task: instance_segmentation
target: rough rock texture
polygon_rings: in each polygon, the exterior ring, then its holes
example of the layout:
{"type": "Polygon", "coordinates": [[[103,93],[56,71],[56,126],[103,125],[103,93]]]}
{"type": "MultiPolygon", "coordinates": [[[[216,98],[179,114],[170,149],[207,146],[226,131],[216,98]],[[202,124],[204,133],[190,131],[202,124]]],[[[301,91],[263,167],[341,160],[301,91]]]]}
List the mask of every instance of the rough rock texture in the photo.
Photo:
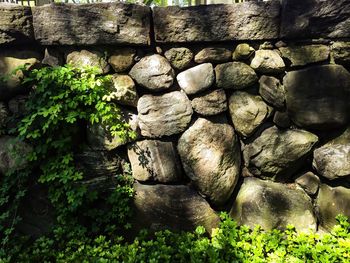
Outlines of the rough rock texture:
{"type": "Polygon", "coordinates": [[[319,174],[331,180],[348,176],[350,176],[350,143],[342,145],[342,144],[326,146],[321,147],[315,150],[314,153],[313,165],[319,174]]]}
{"type": "Polygon", "coordinates": [[[167,59],[157,54],[147,56],[143,58],[137,63],[133,66],[129,73],[130,76],[140,85],[152,91],[159,91],[167,89],[173,84],[175,73],[167,59]]]}
{"type": "Polygon", "coordinates": [[[148,137],[156,137],[167,136],[183,132],[187,127],[191,120],[191,117],[193,112],[190,101],[184,92],[175,91],[162,95],[155,96],[151,95],[144,95],[139,99],[137,108],[138,110],[138,114],[139,126],[141,130],[141,134],[148,137]]]}
{"type": "Polygon", "coordinates": [[[318,213],[318,217],[320,222],[320,226],[328,231],[332,230],[333,226],[337,223],[335,217],[340,214],[350,217],[350,189],[341,186],[333,187],[329,186],[325,184],[321,184],[316,201],[316,208],[318,213]]]}
{"type": "Polygon", "coordinates": [[[237,91],[233,93],[229,99],[229,109],[233,124],[236,130],[241,136],[246,137],[250,136],[259,126],[265,122],[267,118],[271,115],[273,109],[265,103],[259,95],[253,95],[246,92],[237,91]]]}
{"type": "Polygon", "coordinates": [[[139,141],[128,146],[128,156],[131,164],[133,177],[139,181],[155,181],[165,183],[178,182],[181,178],[181,163],[176,150],[174,143],[169,141],[151,140],[142,140],[144,141],[139,141]]]}
{"type": "Polygon", "coordinates": [[[133,80],[127,75],[118,74],[114,74],[113,76],[112,74],[112,84],[110,88],[110,92],[109,95],[105,96],[104,99],[108,101],[114,101],[120,104],[125,105],[136,107],[137,107],[138,96],[135,84],[133,80]]]}
{"type": "Polygon", "coordinates": [[[350,1],[348,0],[329,1],[319,0],[291,0],[282,2],[282,12],[281,31],[280,36],[283,38],[304,38],[309,39],[326,38],[330,37],[335,38],[341,38],[350,37],[350,1]]]}
{"type": "Polygon", "coordinates": [[[57,49],[53,47],[46,47],[45,50],[44,57],[41,63],[44,65],[50,66],[53,67],[62,66],[64,63],[63,54],[57,49]]]}
{"type": "Polygon", "coordinates": [[[318,176],[311,172],[306,172],[298,177],[295,181],[298,185],[304,189],[307,194],[312,195],[316,194],[319,188],[320,182],[320,180],[318,176]]]}
{"type": "Polygon", "coordinates": [[[34,40],[34,37],[32,21],[32,12],[30,7],[12,4],[4,3],[0,3],[0,44],[23,44],[35,41],[34,40]]]}
{"type": "Polygon", "coordinates": [[[290,66],[302,66],[313,63],[320,62],[324,61],[328,59],[330,54],[330,49],[328,46],[324,45],[306,45],[304,46],[295,46],[283,47],[279,48],[279,52],[280,51],[283,58],[288,60],[290,62],[290,66]]]}
{"type": "Polygon", "coordinates": [[[74,51],[68,54],[66,60],[67,64],[69,64],[75,67],[80,68],[88,66],[96,68],[99,74],[105,74],[109,72],[110,68],[110,67],[105,58],[104,59],[104,54],[98,51],[94,50],[83,50],[79,51],[74,51]]]}
{"type": "Polygon", "coordinates": [[[254,57],[251,62],[250,66],[255,70],[260,73],[267,74],[275,74],[283,72],[285,68],[285,64],[283,60],[280,56],[277,51],[273,50],[257,50],[254,57]]]}
{"type": "Polygon", "coordinates": [[[216,83],[217,87],[227,89],[243,89],[253,85],[259,80],[255,72],[252,68],[245,64],[240,62],[227,62],[229,63],[220,64],[215,67],[216,79],[216,83]]]}
{"type": "Polygon", "coordinates": [[[217,115],[218,114],[226,111],[228,107],[227,106],[227,100],[225,92],[223,89],[218,89],[220,90],[208,91],[198,96],[191,101],[192,106],[195,112],[205,116],[217,115]]]}
{"type": "Polygon", "coordinates": [[[139,183],[134,184],[135,194],[134,202],[135,210],[134,220],[136,221],[135,227],[146,228],[153,231],[169,229],[176,230],[192,230],[200,225],[205,227],[207,232],[211,233],[212,228],[218,227],[219,221],[220,221],[218,216],[208,203],[193,190],[187,186],[181,185],[143,185],[139,183]]]}
{"type": "Polygon", "coordinates": [[[105,3],[83,4],[79,5],[71,4],[51,4],[33,8],[33,21],[35,38],[43,45],[83,45],[124,44],[147,45],[150,43],[150,8],[145,6],[131,4],[127,4],[112,2],[114,3],[105,3]]]}
{"type": "Polygon", "coordinates": [[[181,47],[183,48],[172,48],[168,50],[164,53],[164,55],[169,61],[173,67],[177,69],[182,70],[190,66],[191,63],[193,58],[193,54],[191,50],[187,48],[181,47]]]}
{"type": "Polygon", "coordinates": [[[205,63],[194,67],[182,72],[177,75],[177,81],[179,85],[185,92],[185,93],[190,95],[193,94],[203,91],[211,87],[215,80],[215,77],[213,67],[211,63],[205,63]]]}
{"type": "Polygon", "coordinates": [[[331,46],[334,59],[336,63],[344,63],[349,64],[350,62],[350,42],[334,42],[332,46],[331,46]]]}
{"type": "Polygon", "coordinates": [[[288,113],[294,123],[301,127],[319,129],[332,129],[343,125],[347,123],[349,119],[349,112],[350,86],[350,73],[343,67],[339,65],[324,65],[320,66],[316,66],[301,70],[293,71],[288,72],[284,78],[283,82],[286,92],[286,102],[288,113]]]}
{"type": "Polygon", "coordinates": [[[234,51],[232,55],[232,58],[235,62],[235,60],[245,60],[251,57],[255,50],[249,44],[243,43],[238,45],[237,46],[234,51]]]}
{"type": "Polygon", "coordinates": [[[274,39],[278,37],[279,27],[280,4],[276,1],[271,2],[264,2],[254,3],[250,2],[234,5],[205,5],[181,8],[174,6],[164,8],[156,6],[153,10],[153,18],[155,29],[155,38],[157,42],[184,42],[245,40],[274,39]]]}
{"type": "Polygon", "coordinates": [[[200,117],[190,128],[183,133],[178,142],[178,151],[182,161],[186,175],[191,179],[200,192],[210,200],[212,204],[221,205],[225,203],[232,193],[239,177],[241,160],[239,143],[233,128],[222,120],[211,121],[200,117]]]}
{"type": "Polygon", "coordinates": [[[133,66],[135,57],[136,55],[136,50],[131,48],[117,48],[112,51],[110,56],[108,60],[108,62],[112,67],[114,71],[118,73],[127,71],[128,70],[133,66]]]}
{"type": "Polygon", "coordinates": [[[206,62],[215,63],[222,63],[227,62],[231,60],[232,52],[232,51],[226,48],[212,47],[208,47],[210,48],[205,48],[201,50],[195,55],[194,60],[197,63],[208,63],[206,62]]]}
{"type": "Polygon", "coordinates": [[[253,175],[265,177],[269,177],[277,179],[286,179],[302,166],[304,158],[312,151],[313,147],[318,141],[318,137],[312,133],[302,130],[281,130],[276,127],[271,127],[262,132],[262,134],[252,142],[244,147],[244,152],[245,164],[253,175]]]}
{"type": "Polygon", "coordinates": [[[8,121],[9,113],[10,115],[9,111],[6,106],[5,103],[1,102],[0,103],[0,136],[4,131],[4,130],[6,127],[6,125],[8,121]]]}
{"type": "Polygon", "coordinates": [[[287,112],[285,111],[276,111],[273,118],[273,121],[278,127],[283,128],[289,128],[292,124],[292,123],[289,117],[287,112]]]}
{"type": "Polygon", "coordinates": [[[266,76],[264,75],[260,77],[259,82],[259,92],[262,97],[266,102],[275,107],[280,109],[284,107],[285,105],[285,93],[284,88],[280,81],[276,78],[271,76],[266,76]]]}
{"type": "Polygon", "coordinates": [[[238,223],[247,225],[253,227],[256,225],[260,225],[264,230],[281,229],[285,229],[288,224],[293,224],[297,231],[307,231],[309,230],[316,231],[317,221],[314,215],[312,203],[310,197],[302,190],[294,185],[288,185],[266,181],[255,178],[245,178],[243,183],[239,191],[236,199],[230,212],[230,216],[239,222],[238,223]]]}

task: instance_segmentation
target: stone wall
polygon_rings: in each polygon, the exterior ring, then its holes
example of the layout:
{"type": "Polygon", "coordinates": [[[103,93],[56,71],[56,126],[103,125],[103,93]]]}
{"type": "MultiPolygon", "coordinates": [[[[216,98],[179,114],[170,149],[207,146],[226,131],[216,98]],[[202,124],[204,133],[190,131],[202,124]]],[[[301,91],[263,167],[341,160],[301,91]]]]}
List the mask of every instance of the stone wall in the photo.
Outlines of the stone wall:
{"type": "MultiPolygon", "coordinates": [[[[123,158],[131,162],[136,192],[134,204],[137,212],[135,218],[136,225],[156,229],[190,229],[200,224],[209,230],[218,224],[218,211],[228,211],[239,223],[251,225],[260,224],[266,229],[282,228],[291,223],[299,230],[314,229],[329,230],[335,222],[335,216],[340,213],[350,217],[350,1],[287,0],[279,1],[190,7],[186,8],[172,7],[151,9],[145,6],[117,3],[80,5],[60,4],[31,8],[0,3],[0,75],[7,75],[18,66],[28,63],[31,67],[54,66],[70,63],[76,66],[91,65],[99,67],[101,74],[113,74],[114,87],[111,96],[121,106],[126,120],[139,135],[136,141],[123,142],[106,134],[100,126],[86,127],[85,142],[90,149],[76,155],[77,166],[88,171],[87,179],[103,182],[118,171],[123,158]]],[[[6,131],[16,125],[14,119],[25,112],[24,104],[29,91],[20,87],[20,73],[0,84],[0,127],[2,131],[0,139],[0,174],[19,164],[10,159],[11,137],[6,131]]]]}

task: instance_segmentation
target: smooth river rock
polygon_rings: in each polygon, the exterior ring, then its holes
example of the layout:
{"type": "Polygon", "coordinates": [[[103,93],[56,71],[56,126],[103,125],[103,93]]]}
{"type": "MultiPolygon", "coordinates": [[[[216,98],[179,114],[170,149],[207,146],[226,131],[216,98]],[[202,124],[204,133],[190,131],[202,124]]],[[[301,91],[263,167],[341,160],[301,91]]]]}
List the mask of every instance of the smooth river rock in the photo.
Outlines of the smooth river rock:
{"type": "Polygon", "coordinates": [[[222,205],[228,200],[236,185],[240,172],[241,159],[239,142],[232,127],[222,120],[211,121],[200,117],[190,128],[183,133],[178,142],[178,151],[182,161],[186,175],[191,179],[200,192],[209,199],[212,204],[217,205],[222,205]]]}
{"type": "Polygon", "coordinates": [[[290,66],[292,67],[297,66],[302,66],[313,63],[320,62],[324,61],[328,59],[330,54],[330,49],[328,46],[324,45],[307,45],[303,46],[296,46],[282,47],[278,49],[281,53],[282,57],[286,59],[290,62],[290,66]]]}
{"type": "Polygon", "coordinates": [[[285,69],[285,64],[283,60],[276,50],[257,50],[254,57],[251,62],[250,65],[255,71],[264,74],[275,74],[282,73],[285,69]]]}
{"type": "Polygon", "coordinates": [[[87,67],[93,67],[97,70],[99,74],[105,74],[109,72],[110,68],[109,64],[108,64],[106,59],[104,58],[104,54],[98,51],[94,50],[81,50],[79,51],[74,51],[68,54],[66,60],[66,62],[74,67],[80,68],[87,67]]]}
{"type": "Polygon", "coordinates": [[[201,50],[195,55],[194,60],[197,63],[209,63],[207,62],[214,63],[222,63],[227,62],[231,60],[232,52],[232,51],[226,48],[214,47],[209,47],[201,50]]]}
{"type": "Polygon", "coordinates": [[[280,81],[276,78],[271,76],[268,76],[264,75],[260,77],[259,82],[259,93],[266,102],[271,105],[279,109],[283,108],[285,105],[285,93],[284,88],[280,81]]]}
{"type": "Polygon", "coordinates": [[[307,194],[312,195],[316,194],[319,188],[320,182],[320,180],[318,176],[311,172],[306,172],[298,177],[295,181],[300,187],[304,189],[304,190],[307,194]]]}
{"type": "Polygon", "coordinates": [[[164,55],[169,61],[173,67],[179,70],[182,70],[186,68],[191,64],[193,57],[193,53],[190,49],[183,47],[179,47],[181,48],[172,48],[168,50],[164,53],[164,55]]]}
{"type": "Polygon", "coordinates": [[[290,224],[294,225],[297,231],[316,231],[317,225],[317,221],[313,211],[313,206],[310,197],[300,188],[295,185],[289,185],[262,180],[255,178],[245,178],[230,212],[230,216],[236,220],[241,224],[247,225],[253,228],[257,225],[260,225],[264,230],[280,229],[284,229],[290,224]]]}
{"type": "Polygon", "coordinates": [[[232,59],[235,61],[247,60],[248,59],[253,55],[254,51],[255,51],[253,47],[246,43],[238,44],[234,51],[232,55],[232,59]]]}
{"type": "Polygon", "coordinates": [[[135,61],[136,54],[136,50],[132,48],[116,48],[111,51],[111,53],[108,62],[112,67],[114,71],[118,73],[125,72],[130,69],[133,65],[135,61]]]}
{"type": "Polygon", "coordinates": [[[318,141],[318,137],[312,133],[302,130],[281,130],[274,126],[263,131],[261,135],[252,142],[244,147],[244,152],[245,164],[251,173],[257,176],[266,177],[278,180],[281,179],[286,179],[301,167],[306,156],[311,153],[314,146],[318,141]]]}
{"type": "Polygon", "coordinates": [[[161,95],[144,95],[139,99],[137,108],[138,110],[138,114],[139,126],[141,130],[141,135],[154,138],[158,137],[167,136],[183,132],[187,127],[191,120],[191,117],[193,112],[190,101],[184,92],[175,91],[161,95]]]}
{"type": "Polygon", "coordinates": [[[294,123],[301,127],[316,129],[333,129],[346,124],[350,118],[349,110],[350,106],[349,102],[350,96],[350,74],[343,66],[337,65],[322,65],[311,67],[305,69],[288,72],[284,78],[283,83],[286,93],[286,103],[289,116],[294,123]]]}
{"type": "Polygon", "coordinates": [[[109,88],[109,94],[104,96],[103,99],[107,101],[113,101],[122,105],[137,107],[138,96],[135,84],[131,77],[125,74],[115,74],[111,76],[112,80],[111,86],[109,88]]]}
{"type": "Polygon", "coordinates": [[[208,91],[199,95],[193,99],[192,99],[191,103],[194,110],[196,112],[199,114],[206,116],[216,115],[226,111],[228,107],[227,104],[227,100],[225,92],[223,89],[218,89],[220,90],[208,91]]]}

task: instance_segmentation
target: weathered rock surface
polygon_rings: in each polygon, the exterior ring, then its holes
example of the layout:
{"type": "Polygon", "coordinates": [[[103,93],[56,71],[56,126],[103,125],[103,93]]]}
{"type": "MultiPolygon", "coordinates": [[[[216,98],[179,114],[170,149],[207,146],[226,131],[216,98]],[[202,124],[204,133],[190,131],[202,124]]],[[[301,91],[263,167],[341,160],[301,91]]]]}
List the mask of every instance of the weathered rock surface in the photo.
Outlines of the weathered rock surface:
{"type": "Polygon", "coordinates": [[[195,112],[205,116],[217,115],[218,114],[226,111],[228,107],[227,106],[227,100],[225,92],[223,89],[218,89],[220,90],[208,91],[198,96],[191,101],[192,106],[195,112]]]}
{"type": "Polygon", "coordinates": [[[276,50],[257,50],[254,57],[251,62],[250,66],[255,70],[260,73],[267,74],[277,74],[283,72],[285,68],[285,64],[283,60],[276,50]]]}
{"type": "Polygon", "coordinates": [[[283,38],[304,38],[308,39],[329,38],[343,38],[350,37],[350,4],[349,0],[330,1],[316,0],[294,0],[292,1],[283,1],[282,6],[282,19],[280,36],[283,38]]]}
{"type": "Polygon", "coordinates": [[[193,54],[191,50],[187,48],[181,47],[183,48],[172,48],[168,50],[164,53],[164,55],[169,61],[173,67],[177,69],[182,70],[190,66],[191,63],[193,58],[193,54]]]}
{"type": "Polygon", "coordinates": [[[117,48],[112,51],[110,57],[109,56],[108,62],[112,67],[114,71],[118,73],[125,72],[130,69],[133,65],[136,54],[136,50],[131,48],[117,48]]]}
{"type": "Polygon", "coordinates": [[[134,106],[132,107],[137,107],[138,96],[135,84],[133,80],[127,75],[118,74],[114,74],[113,76],[112,74],[112,84],[110,88],[110,93],[103,98],[104,100],[111,101],[111,100],[123,105],[134,106]]]}
{"type": "Polygon", "coordinates": [[[5,103],[1,102],[0,103],[0,135],[3,134],[4,130],[6,127],[6,125],[8,121],[9,113],[10,115],[9,111],[6,106],[5,103]]]}
{"type": "Polygon", "coordinates": [[[298,177],[295,181],[298,185],[304,189],[307,194],[312,195],[316,194],[318,190],[320,184],[320,180],[318,176],[311,172],[306,172],[298,177]]]}
{"type": "Polygon", "coordinates": [[[114,2],[110,3],[99,3],[78,5],[70,4],[53,4],[41,6],[33,8],[33,21],[35,38],[43,45],[83,45],[124,44],[147,45],[150,43],[150,8],[146,6],[114,2]]]}
{"type": "Polygon", "coordinates": [[[321,227],[328,231],[332,230],[333,226],[337,224],[336,216],[340,214],[350,217],[350,189],[341,186],[333,187],[329,186],[325,184],[321,184],[316,201],[316,207],[321,227]]]}
{"type": "Polygon", "coordinates": [[[154,181],[164,183],[176,182],[180,180],[182,175],[180,158],[179,159],[175,145],[171,141],[149,140],[142,140],[134,143],[128,146],[128,156],[131,164],[133,177],[139,181],[154,181]]]}
{"type": "Polygon", "coordinates": [[[184,92],[175,91],[162,95],[144,95],[139,99],[137,108],[138,110],[138,114],[139,126],[141,130],[141,135],[149,137],[158,137],[167,136],[183,132],[187,127],[191,120],[191,117],[193,112],[190,101],[184,92]]]}
{"type": "Polygon", "coordinates": [[[229,109],[233,124],[236,130],[241,136],[245,137],[249,137],[259,126],[265,122],[268,117],[272,114],[273,109],[265,103],[259,95],[253,95],[246,92],[237,91],[233,93],[229,99],[229,109]]]}
{"type": "Polygon", "coordinates": [[[12,4],[4,3],[0,3],[0,14],[1,12],[0,21],[0,44],[23,44],[31,42],[34,42],[34,35],[32,21],[32,12],[30,7],[12,4]]]}
{"type": "Polygon", "coordinates": [[[64,63],[63,54],[57,49],[53,47],[46,47],[45,50],[44,57],[41,63],[44,65],[50,66],[53,67],[62,66],[64,63]]]}
{"type": "Polygon", "coordinates": [[[240,62],[227,62],[229,63],[220,64],[215,67],[216,79],[216,83],[217,87],[227,89],[243,89],[253,85],[259,80],[255,72],[252,68],[245,64],[240,62]]]}
{"type": "Polygon", "coordinates": [[[255,50],[249,44],[243,43],[238,45],[237,46],[234,51],[232,55],[232,58],[234,61],[239,60],[245,60],[251,57],[255,50]]]}
{"type": "Polygon", "coordinates": [[[334,59],[336,63],[342,63],[349,64],[350,62],[350,42],[334,42],[332,46],[331,46],[334,59]]]}
{"type": "Polygon", "coordinates": [[[278,49],[281,53],[282,57],[286,59],[291,63],[290,66],[302,66],[313,63],[320,62],[324,61],[328,59],[330,54],[330,49],[328,46],[324,45],[307,45],[303,46],[296,46],[282,47],[278,49]]]}
{"type": "Polygon", "coordinates": [[[67,64],[69,64],[73,66],[78,68],[82,68],[87,66],[96,68],[97,72],[100,74],[104,74],[108,73],[110,69],[109,65],[104,57],[103,53],[100,52],[95,50],[81,50],[79,51],[74,51],[68,54],[66,60],[67,64]]]}
{"type": "Polygon", "coordinates": [[[273,118],[273,121],[278,127],[283,128],[289,128],[292,124],[292,123],[289,117],[287,112],[285,111],[276,111],[273,118]]]}
{"type": "Polygon", "coordinates": [[[232,53],[233,52],[226,48],[212,47],[208,47],[210,48],[205,48],[201,50],[195,55],[194,60],[197,63],[222,63],[227,62],[231,60],[232,53]]]}
{"type": "Polygon", "coordinates": [[[260,225],[264,230],[281,229],[285,229],[289,224],[293,224],[297,231],[307,231],[309,230],[316,231],[317,221],[313,212],[313,206],[310,197],[301,189],[293,185],[289,185],[265,181],[255,178],[245,178],[243,183],[239,191],[236,199],[230,212],[231,217],[238,221],[239,224],[244,224],[253,227],[256,225],[260,225]]]}
{"type": "Polygon", "coordinates": [[[326,146],[321,147],[315,150],[314,153],[313,165],[319,174],[331,180],[348,176],[350,176],[350,142],[347,144],[342,144],[326,146]]]}
{"type": "Polygon", "coordinates": [[[212,228],[218,227],[219,221],[219,217],[206,201],[193,190],[187,186],[181,185],[143,185],[139,183],[134,184],[135,194],[134,202],[135,210],[135,227],[146,228],[155,231],[170,229],[175,230],[193,230],[199,225],[204,226],[207,232],[211,233],[212,228]]]}
{"type": "Polygon", "coordinates": [[[152,91],[159,91],[167,89],[173,84],[175,73],[167,59],[157,54],[147,56],[143,58],[137,63],[133,66],[129,74],[138,84],[152,91]]]}
{"type": "Polygon", "coordinates": [[[199,118],[190,128],[183,133],[178,142],[178,151],[182,161],[186,175],[191,179],[200,192],[208,198],[212,204],[221,205],[225,203],[232,193],[239,177],[241,160],[239,143],[233,128],[222,120],[212,121],[203,118],[199,118]]]}
{"type": "Polygon", "coordinates": [[[190,95],[193,94],[203,91],[211,87],[215,80],[215,77],[213,67],[211,63],[205,63],[196,66],[180,73],[177,76],[177,81],[179,85],[185,92],[185,93],[190,95]]]}
{"type": "Polygon", "coordinates": [[[262,2],[256,3],[248,2],[237,5],[204,5],[182,8],[174,6],[165,7],[155,7],[153,10],[153,18],[155,29],[155,38],[157,42],[185,42],[245,40],[274,39],[278,37],[279,29],[280,4],[276,1],[272,2],[262,2]]]}
{"type": "Polygon", "coordinates": [[[318,141],[318,137],[312,133],[302,130],[281,130],[276,127],[271,127],[262,132],[262,134],[251,143],[244,148],[244,152],[245,164],[253,175],[264,177],[269,177],[275,179],[286,179],[301,167],[306,156],[312,151],[313,147],[318,141]]]}
{"type": "Polygon", "coordinates": [[[280,82],[277,78],[270,76],[269,76],[264,75],[260,77],[259,82],[259,92],[263,99],[268,103],[273,106],[277,108],[283,108],[285,105],[285,93],[283,85],[280,82]]]}
{"type": "Polygon", "coordinates": [[[349,120],[349,112],[350,86],[350,74],[343,66],[337,65],[323,65],[321,66],[316,66],[301,70],[293,71],[288,72],[284,78],[283,82],[286,92],[286,102],[288,113],[294,123],[301,127],[319,129],[332,129],[346,124],[349,120]]]}

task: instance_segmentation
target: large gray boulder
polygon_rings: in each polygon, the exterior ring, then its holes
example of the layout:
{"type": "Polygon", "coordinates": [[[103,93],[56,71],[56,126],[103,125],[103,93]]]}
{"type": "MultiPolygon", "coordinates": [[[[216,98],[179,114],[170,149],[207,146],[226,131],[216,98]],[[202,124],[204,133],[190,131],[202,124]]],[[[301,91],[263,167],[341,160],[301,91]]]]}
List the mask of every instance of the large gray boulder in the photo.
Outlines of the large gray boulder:
{"type": "Polygon", "coordinates": [[[337,65],[324,65],[320,66],[316,66],[301,70],[291,71],[287,73],[283,80],[286,93],[286,102],[288,113],[294,123],[301,127],[319,129],[332,129],[344,125],[349,121],[349,117],[350,81],[350,74],[343,66],[337,65]]]}
{"type": "Polygon", "coordinates": [[[350,189],[342,186],[332,187],[326,184],[321,184],[316,201],[316,206],[319,222],[320,220],[320,227],[326,230],[330,231],[337,222],[335,217],[340,214],[344,215],[350,218],[350,189]]]}
{"type": "Polygon", "coordinates": [[[214,47],[210,47],[202,49],[195,55],[194,60],[197,63],[222,63],[230,61],[232,56],[232,51],[226,48],[214,47]]]}
{"type": "Polygon", "coordinates": [[[350,42],[347,42],[337,41],[333,43],[331,47],[333,56],[336,63],[340,64],[344,63],[345,64],[349,64],[350,62],[350,42]]]}
{"type": "Polygon", "coordinates": [[[256,225],[260,225],[264,230],[280,229],[284,229],[290,224],[294,225],[297,231],[316,231],[317,223],[316,217],[314,216],[311,198],[300,188],[295,185],[289,185],[262,180],[255,178],[245,178],[230,212],[230,216],[236,220],[241,224],[247,225],[253,228],[256,225]]]}
{"type": "Polygon", "coordinates": [[[251,67],[257,72],[265,74],[276,74],[281,73],[283,72],[285,68],[285,64],[283,60],[276,50],[256,50],[255,55],[250,64],[251,67]]]}
{"type": "Polygon", "coordinates": [[[285,91],[283,86],[279,80],[280,79],[278,79],[274,77],[264,75],[260,77],[259,82],[259,92],[262,97],[266,102],[275,107],[280,109],[284,107],[285,105],[285,91]]]}
{"type": "Polygon", "coordinates": [[[346,177],[350,176],[350,142],[346,144],[328,145],[319,148],[314,151],[313,165],[319,174],[328,179],[333,180],[339,178],[346,177]]]}
{"type": "Polygon", "coordinates": [[[182,161],[186,175],[191,179],[198,190],[209,199],[212,204],[217,205],[223,205],[228,199],[232,193],[236,185],[240,172],[241,159],[239,142],[232,127],[224,121],[220,120],[212,121],[203,118],[199,118],[190,128],[183,133],[178,142],[178,151],[182,161]]]}
{"type": "Polygon", "coordinates": [[[33,8],[33,21],[35,38],[41,45],[105,45],[121,44],[142,45],[148,45],[150,42],[150,15],[151,11],[149,7],[145,6],[115,2],[110,3],[105,3],[83,4],[79,5],[62,3],[46,5],[33,8]]]}
{"type": "Polygon", "coordinates": [[[0,3],[0,44],[25,44],[30,42],[34,42],[34,35],[32,21],[32,12],[30,7],[12,4],[6,3],[0,3]]]}
{"type": "Polygon", "coordinates": [[[153,16],[155,35],[156,42],[170,43],[183,42],[220,41],[274,39],[278,37],[279,29],[280,4],[276,1],[255,3],[249,2],[233,5],[204,5],[180,8],[176,6],[165,7],[155,7],[153,10],[153,16]]]}
{"type": "Polygon", "coordinates": [[[152,91],[158,91],[165,90],[171,87],[173,83],[175,74],[170,64],[167,59],[157,54],[147,56],[143,58],[137,63],[133,66],[129,73],[130,76],[140,85],[152,91]]]}
{"type": "Polygon", "coordinates": [[[249,87],[253,85],[258,81],[258,77],[253,69],[247,65],[241,62],[227,62],[229,63],[220,64],[215,67],[216,79],[216,83],[217,87],[227,89],[243,89],[249,87]]]}
{"type": "Polygon", "coordinates": [[[225,92],[223,89],[218,89],[220,90],[208,91],[197,96],[191,101],[192,106],[195,112],[205,116],[217,115],[218,114],[226,111],[228,107],[227,104],[227,100],[225,92]]]}
{"type": "Polygon", "coordinates": [[[289,61],[290,62],[290,66],[294,67],[295,66],[302,66],[313,63],[320,62],[324,61],[328,59],[330,54],[330,49],[328,46],[324,45],[306,45],[302,46],[296,46],[282,47],[278,49],[281,53],[282,57],[289,61]]]}
{"type": "Polygon", "coordinates": [[[186,94],[190,95],[193,94],[203,91],[211,87],[215,80],[215,77],[213,67],[211,63],[204,63],[191,68],[186,70],[182,72],[177,75],[177,81],[180,87],[184,90],[186,94]]]}
{"type": "Polygon", "coordinates": [[[182,173],[180,160],[178,156],[176,148],[173,142],[169,141],[151,140],[143,140],[134,143],[128,146],[128,156],[131,164],[133,177],[139,181],[154,181],[164,183],[170,183],[180,181],[182,173]]]}
{"type": "Polygon", "coordinates": [[[131,219],[134,226],[139,229],[146,228],[155,231],[172,229],[170,230],[185,230],[189,231],[194,229],[198,226],[204,226],[208,233],[211,233],[212,228],[217,228],[220,221],[218,216],[215,212],[205,200],[193,190],[187,186],[183,185],[143,185],[139,183],[134,183],[135,195],[134,200],[135,212],[134,219],[131,219]]]}
{"type": "Polygon", "coordinates": [[[144,95],[139,99],[137,108],[138,110],[138,114],[139,126],[141,130],[141,135],[154,138],[176,134],[183,132],[187,127],[191,120],[192,114],[193,112],[190,101],[184,92],[175,91],[161,95],[144,95]]]}
{"type": "Polygon", "coordinates": [[[184,47],[180,47],[178,48],[172,48],[168,50],[164,53],[164,55],[169,61],[173,67],[177,69],[182,70],[190,66],[191,63],[193,58],[193,52],[189,49],[184,47]]]}
{"type": "Polygon", "coordinates": [[[332,38],[343,38],[350,37],[350,4],[349,0],[328,1],[320,0],[282,0],[282,19],[280,37],[282,38],[295,39],[295,38],[304,39],[332,38]]]}
{"type": "Polygon", "coordinates": [[[313,147],[318,141],[318,137],[312,133],[302,130],[281,130],[274,126],[263,131],[261,135],[252,142],[246,145],[244,149],[245,166],[249,169],[251,173],[257,176],[266,177],[279,180],[280,179],[286,179],[301,167],[306,156],[311,153],[313,147]]]}
{"type": "Polygon", "coordinates": [[[229,99],[229,109],[232,121],[237,132],[239,134],[244,137],[248,137],[253,134],[255,130],[263,124],[271,115],[273,111],[273,108],[266,104],[259,95],[253,95],[246,92],[237,91],[233,93],[229,99]]]}

